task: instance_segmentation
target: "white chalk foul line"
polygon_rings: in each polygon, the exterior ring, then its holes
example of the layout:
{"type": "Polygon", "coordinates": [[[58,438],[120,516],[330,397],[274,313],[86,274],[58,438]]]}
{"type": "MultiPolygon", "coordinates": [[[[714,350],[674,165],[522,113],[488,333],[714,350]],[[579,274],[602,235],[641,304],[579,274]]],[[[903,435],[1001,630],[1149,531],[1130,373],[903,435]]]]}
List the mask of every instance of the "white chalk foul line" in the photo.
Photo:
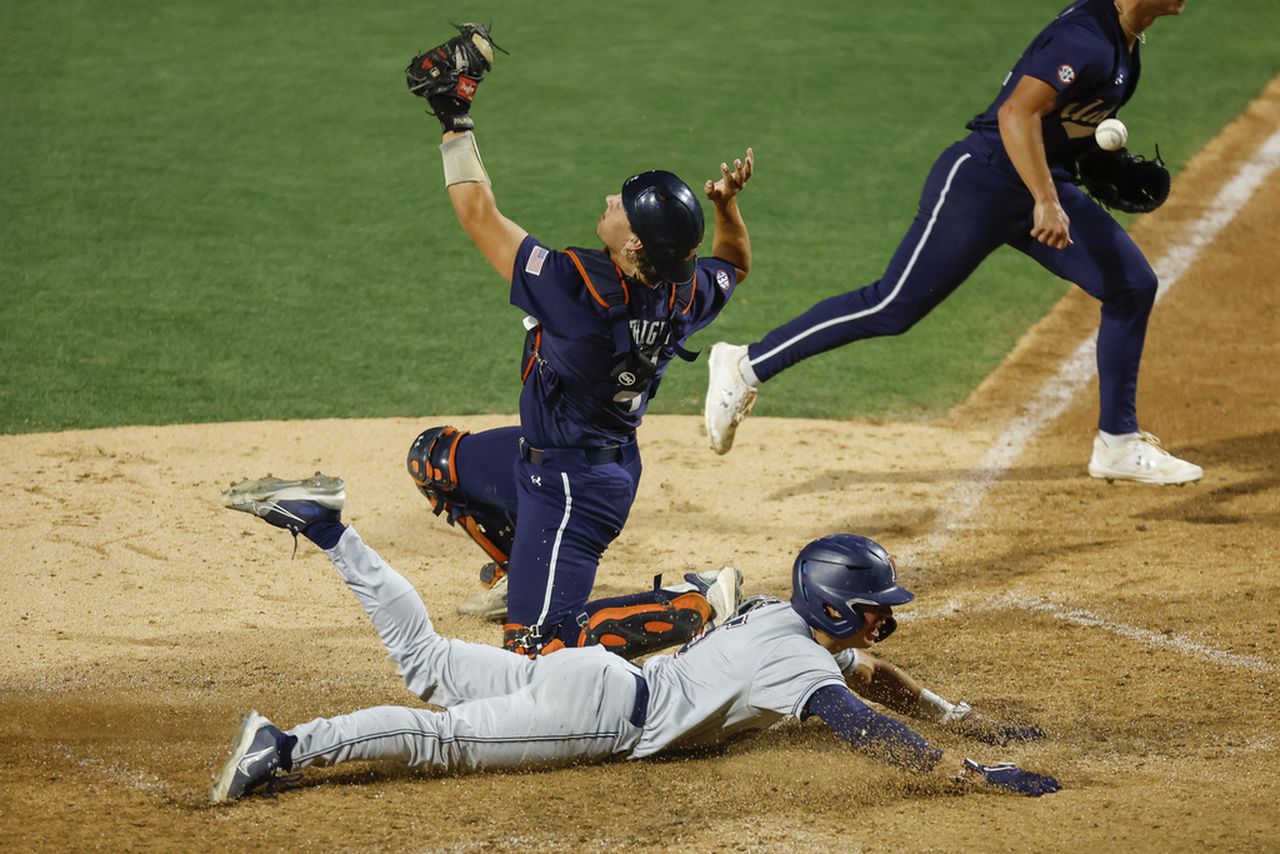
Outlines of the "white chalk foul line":
{"type": "MultiPolygon", "coordinates": [[[[1078,392],[1091,380],[1096,371],[1096,332],[1083,341],[989,449],[977,467],[966,475],[946,499],[931,531],[906,546],[900,556],[906,565],[920,565],[928,555],[939,554],[957,531],[966,527],[995,483],[1010,469],[1032,438],[1066,410],[1078,392]]],[[[1275,131],[1221,189],[1204,212],[1153,266],[1159,280],[1157,302],[1173,287],[1226,226],[1231,223],[1280,163],[1280,131],[1275,131]]],[[[1273,673],[1277,667],[1266,660],[1215,649],[1183,636],[1165,634],[1111,620],[1084,610],[1069,608],[1037,597],[1013,594],[989,604],[1008,608],[1019,607],[1053,616],[1067,622],[1099,628],[1159,648],[1168,649],[1216,663],[1273,673]]],[[[913,615],[919,620],[948,612],[941,610],[913,615]]],[[[959,606],[953,602],[945,608],[954,611],[959,606]]]]}
{"type": "MultiPolygon", "coordinates": [[[[932,530],[904,548],[900,556],[907,565],[919,565],[925,556],[941,552],[956,531],[966,526],[992,487],[1012,466],[1025,449],[1029,441],[1066,410],[1076,395],[1096,374],[1096,332],[1083,341],[995,442],[975,469],[968,473],[946,499],[932,530]]],[[[1234,219],[1280,163],[1280,131],[1275,131],[1222,188],[1200,217],[1186,228],[1182,236],[1153,266],[1159,280],[1157,302],[1173,287],[1226,226],[1234,219]]]]}
{"type": "Polygon", "coordinates": [[[954,599],[939,608],[900,613],[897,618],[905,621],[943,618],[960,613],[967,615],[988,611],[1021,609],[1050,616],[1065,622],[1093,628],[1099,628],[1153,647],[1169,650],[1213,663],[1268,673],[1278,672],[1276,665],[1264,659],[1220,650],[1179,634],[1159,632],[1116,621],[1087,610],[1069,607],[1038,596],[1012,592],[1004,595],[969,603],[954,599]]]}

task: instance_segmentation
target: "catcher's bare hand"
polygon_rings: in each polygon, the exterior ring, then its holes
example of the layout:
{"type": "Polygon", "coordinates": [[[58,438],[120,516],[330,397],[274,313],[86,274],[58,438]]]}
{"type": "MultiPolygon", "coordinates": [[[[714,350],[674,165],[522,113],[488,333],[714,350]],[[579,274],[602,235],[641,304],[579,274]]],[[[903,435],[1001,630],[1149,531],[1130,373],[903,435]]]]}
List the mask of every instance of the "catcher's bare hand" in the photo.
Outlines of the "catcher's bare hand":
{"type": "Polygon", "coordinates": [[[727,162],[722,162],[720,169],[722,177],[717,181],[707,180],[704,187],[705,194],[712,203],[718,205],[725,205],[742,190],[753,174],[754,164],[754,150],[749,147],[746,152],[745,159],[735,159],[731,170],[727,162]]]}
{"type": "Polygon", "coordinates": [[[1033,238],[1055,249],[1063,249],[1072,244],[1069,232],[1070,219],[1056,199],[1050,202],[1035,202],[1033,218],[1033,227],[1030,233],[1033,238]]]}

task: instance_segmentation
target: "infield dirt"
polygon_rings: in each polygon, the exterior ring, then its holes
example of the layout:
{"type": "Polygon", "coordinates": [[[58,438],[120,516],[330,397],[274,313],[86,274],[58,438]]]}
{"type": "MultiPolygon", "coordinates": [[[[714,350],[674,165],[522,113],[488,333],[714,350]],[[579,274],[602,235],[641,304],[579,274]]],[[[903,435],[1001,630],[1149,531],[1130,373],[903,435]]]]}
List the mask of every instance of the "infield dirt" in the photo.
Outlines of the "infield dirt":
{"type": "MultiPolygon", "coordinates": [[[[248,517],[220,509],[218,491],[240,476],[336,473],[348,479],[348,520],[421,590],[442,633],[496,644],[498,626],[454,613],[456,602],[475,591],[480,554],[464,536],[433,518],[403,472],[403,453],[422,426],[452,421],[479,430],[511,420],[426,414],[414,419],[147,427],[0,437],[6,570],[0,580],[6,643],[0,653],[0,846],[8,850],[124,849],[661,850],[1243,850],[1280,850],[1280,747],[1273,709],[1280,689],[1280,377],[1279,176],[1276,172],[1155,309],[1138,400],[1145,427],[1207,470],[1203,483],[1178,489],[1101,482],[1085,475],[1096,410],[1096,383],[1028,447],[941,551],[900,568],[916,614],[881,652],[940,693],[996,716],[1042,724],[1050,738],[1028,746],[994,749],[921,723],[928,738],[982,759],[1012,761],[1059,776],[1064,791],[1036,801],[914,779],[851,752],[822,726],[792,723],[710,755],[531,773],[439,778],[367,764],[307,772],[301,788],[216,809],[204,802],[211,772],[222,762],[240,715],[254,706],[282,725],[380,703],[410,704],[368,623],[320,552],[248,517]]],[[[602,563],[597,594],[636,590],[652,578],[733,562],[746,573],[746,592],[784,593],[794,552],[811,538],[835,530],[858,530],[900,551],[936,529],[940,511],[1011,419],[1097,323],[1097,304],[1075,292],[1022,341],[1012,357],[947,418],[926,424],[749,419],[731,455],[713,456],[694,417],[651,417],[642,431],[646,476],[626,530],[602,563]]],[[[1171,248],[1231,174],[1280,126],[1280,80],[1179,176],[1171,202],[1133,230],[1152,259],[1171,248]]]]}

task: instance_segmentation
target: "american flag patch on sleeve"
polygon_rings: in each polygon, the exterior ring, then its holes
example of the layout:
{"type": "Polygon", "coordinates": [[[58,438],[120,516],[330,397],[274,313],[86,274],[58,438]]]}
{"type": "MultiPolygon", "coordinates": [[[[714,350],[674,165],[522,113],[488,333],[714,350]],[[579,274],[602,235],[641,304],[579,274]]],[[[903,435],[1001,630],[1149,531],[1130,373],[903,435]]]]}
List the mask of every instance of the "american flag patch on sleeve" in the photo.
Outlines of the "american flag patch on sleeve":
{"type": "Polygon", "coordinates": [[[525,272],[536,277],[540,274],[546,259],[549,254],[549,250],[542,246],[535,246],[532,250],[527,260],[525,267],[525,272]]]}

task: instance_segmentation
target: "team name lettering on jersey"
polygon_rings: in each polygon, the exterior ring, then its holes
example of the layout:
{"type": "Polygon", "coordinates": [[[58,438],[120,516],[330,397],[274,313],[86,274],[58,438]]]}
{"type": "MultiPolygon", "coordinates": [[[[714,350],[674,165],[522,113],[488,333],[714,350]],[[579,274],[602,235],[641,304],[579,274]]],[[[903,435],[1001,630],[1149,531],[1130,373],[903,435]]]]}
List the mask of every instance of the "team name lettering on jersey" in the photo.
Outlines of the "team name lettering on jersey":
{"type": "Polygon", "coordinates": [[[651,346],[664,340],[667,325],[666,321],[654,321],[631,319],[629,323],[633,343],[638,346],[651,346]]]}
{"type": "Polygon", "coordinates": [[[1108,104],[1102,99],[1096,99],[1086,104],[1082,103],[1073,103],[1065,105],[1060,112],[1063,127],[1069,137],[1073,139],[1091,135],[1098,124],[1114,112],[1114,107],[1108,104]]]}

